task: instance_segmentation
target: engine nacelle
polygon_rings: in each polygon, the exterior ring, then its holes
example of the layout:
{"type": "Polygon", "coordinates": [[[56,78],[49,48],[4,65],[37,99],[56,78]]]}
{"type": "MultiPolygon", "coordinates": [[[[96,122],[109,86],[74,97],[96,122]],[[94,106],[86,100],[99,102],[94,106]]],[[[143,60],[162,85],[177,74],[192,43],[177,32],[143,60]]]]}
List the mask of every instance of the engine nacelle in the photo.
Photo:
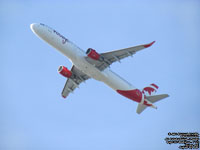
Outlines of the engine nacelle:
{"type": "Polygon", "coordinates": [[[93,49],[92,48],[88,48],[86,52],[87,56],[92,59],[102,61],[105,59],[93,49]]]}
{"type": "Polygon", "coordinates": [[[64,66],[59,66],[58,71],[59,73],[65,77],[70,78],[72,76],[72,72],[69,70],[64,66]]]}

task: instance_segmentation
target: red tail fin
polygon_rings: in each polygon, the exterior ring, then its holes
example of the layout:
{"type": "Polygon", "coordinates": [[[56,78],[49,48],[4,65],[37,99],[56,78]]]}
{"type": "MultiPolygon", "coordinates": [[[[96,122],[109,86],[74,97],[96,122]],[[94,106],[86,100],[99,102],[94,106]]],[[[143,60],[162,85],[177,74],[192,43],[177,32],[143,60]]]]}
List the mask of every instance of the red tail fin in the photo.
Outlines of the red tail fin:
{"type": "Polygon", "coordinates": [[[150,96],[155,94],[156,93],[158,88],[159,88],[156,84],[152,83],[154,84],[150,84],[150,86],[146,87],[143,88],[142,93],[146,95],[146,96],[150,96]]]}

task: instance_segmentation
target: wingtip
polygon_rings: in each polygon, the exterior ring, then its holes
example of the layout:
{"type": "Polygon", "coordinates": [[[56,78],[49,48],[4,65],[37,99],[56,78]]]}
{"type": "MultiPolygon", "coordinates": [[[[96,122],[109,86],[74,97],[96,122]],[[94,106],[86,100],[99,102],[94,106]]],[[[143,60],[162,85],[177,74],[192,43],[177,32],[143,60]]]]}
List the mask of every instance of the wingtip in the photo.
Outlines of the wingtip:
{"type": "Polygon", "coordinates": [[[66,96],[62,95],[63,98],[66,98],[66,96]]]}
{"type": "Polygon", "coordinates": [[[155,41],[152,42],[143,46],[146,48],[148,48],[149,47],[155,43],[155,41]]]}
{"type": "Polygon", "coordinates": [[[141,113],[137,108],[136,112],[139,116],[141,113]]]}
{"type": "Polygon", "coordinates": [[[151,107],[155,109],[157,109],[157,106],[153,105],[151,107]]]}

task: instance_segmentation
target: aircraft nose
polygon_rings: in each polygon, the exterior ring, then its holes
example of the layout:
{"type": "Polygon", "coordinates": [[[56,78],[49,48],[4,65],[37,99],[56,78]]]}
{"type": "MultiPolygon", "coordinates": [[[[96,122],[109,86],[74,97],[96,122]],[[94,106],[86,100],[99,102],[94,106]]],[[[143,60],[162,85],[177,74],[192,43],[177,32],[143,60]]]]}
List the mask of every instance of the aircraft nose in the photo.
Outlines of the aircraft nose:
{"type": "Polygon", "coordinates": [[[37,31],[39,28],[39,24],[37,23],[32,23],[30,26],[31,30],[36,33],[37,33],[37,31]]]}

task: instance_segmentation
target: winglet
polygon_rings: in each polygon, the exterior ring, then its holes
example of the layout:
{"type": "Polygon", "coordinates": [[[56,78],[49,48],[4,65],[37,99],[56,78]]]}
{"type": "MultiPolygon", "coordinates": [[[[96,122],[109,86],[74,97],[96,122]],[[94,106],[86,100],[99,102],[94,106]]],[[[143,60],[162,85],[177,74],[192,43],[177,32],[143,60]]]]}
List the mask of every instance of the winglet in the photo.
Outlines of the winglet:
{"type": "Polygon", "coordinates": [[[66,98],[66,96],[62,95],[63,98],[66,98]]]}
{"type": "Polygon", "coordinates": [[[149,47],[155,43],[155,41],[152,42],[143,46],[146,48],[148,48],[149,47]]]}

